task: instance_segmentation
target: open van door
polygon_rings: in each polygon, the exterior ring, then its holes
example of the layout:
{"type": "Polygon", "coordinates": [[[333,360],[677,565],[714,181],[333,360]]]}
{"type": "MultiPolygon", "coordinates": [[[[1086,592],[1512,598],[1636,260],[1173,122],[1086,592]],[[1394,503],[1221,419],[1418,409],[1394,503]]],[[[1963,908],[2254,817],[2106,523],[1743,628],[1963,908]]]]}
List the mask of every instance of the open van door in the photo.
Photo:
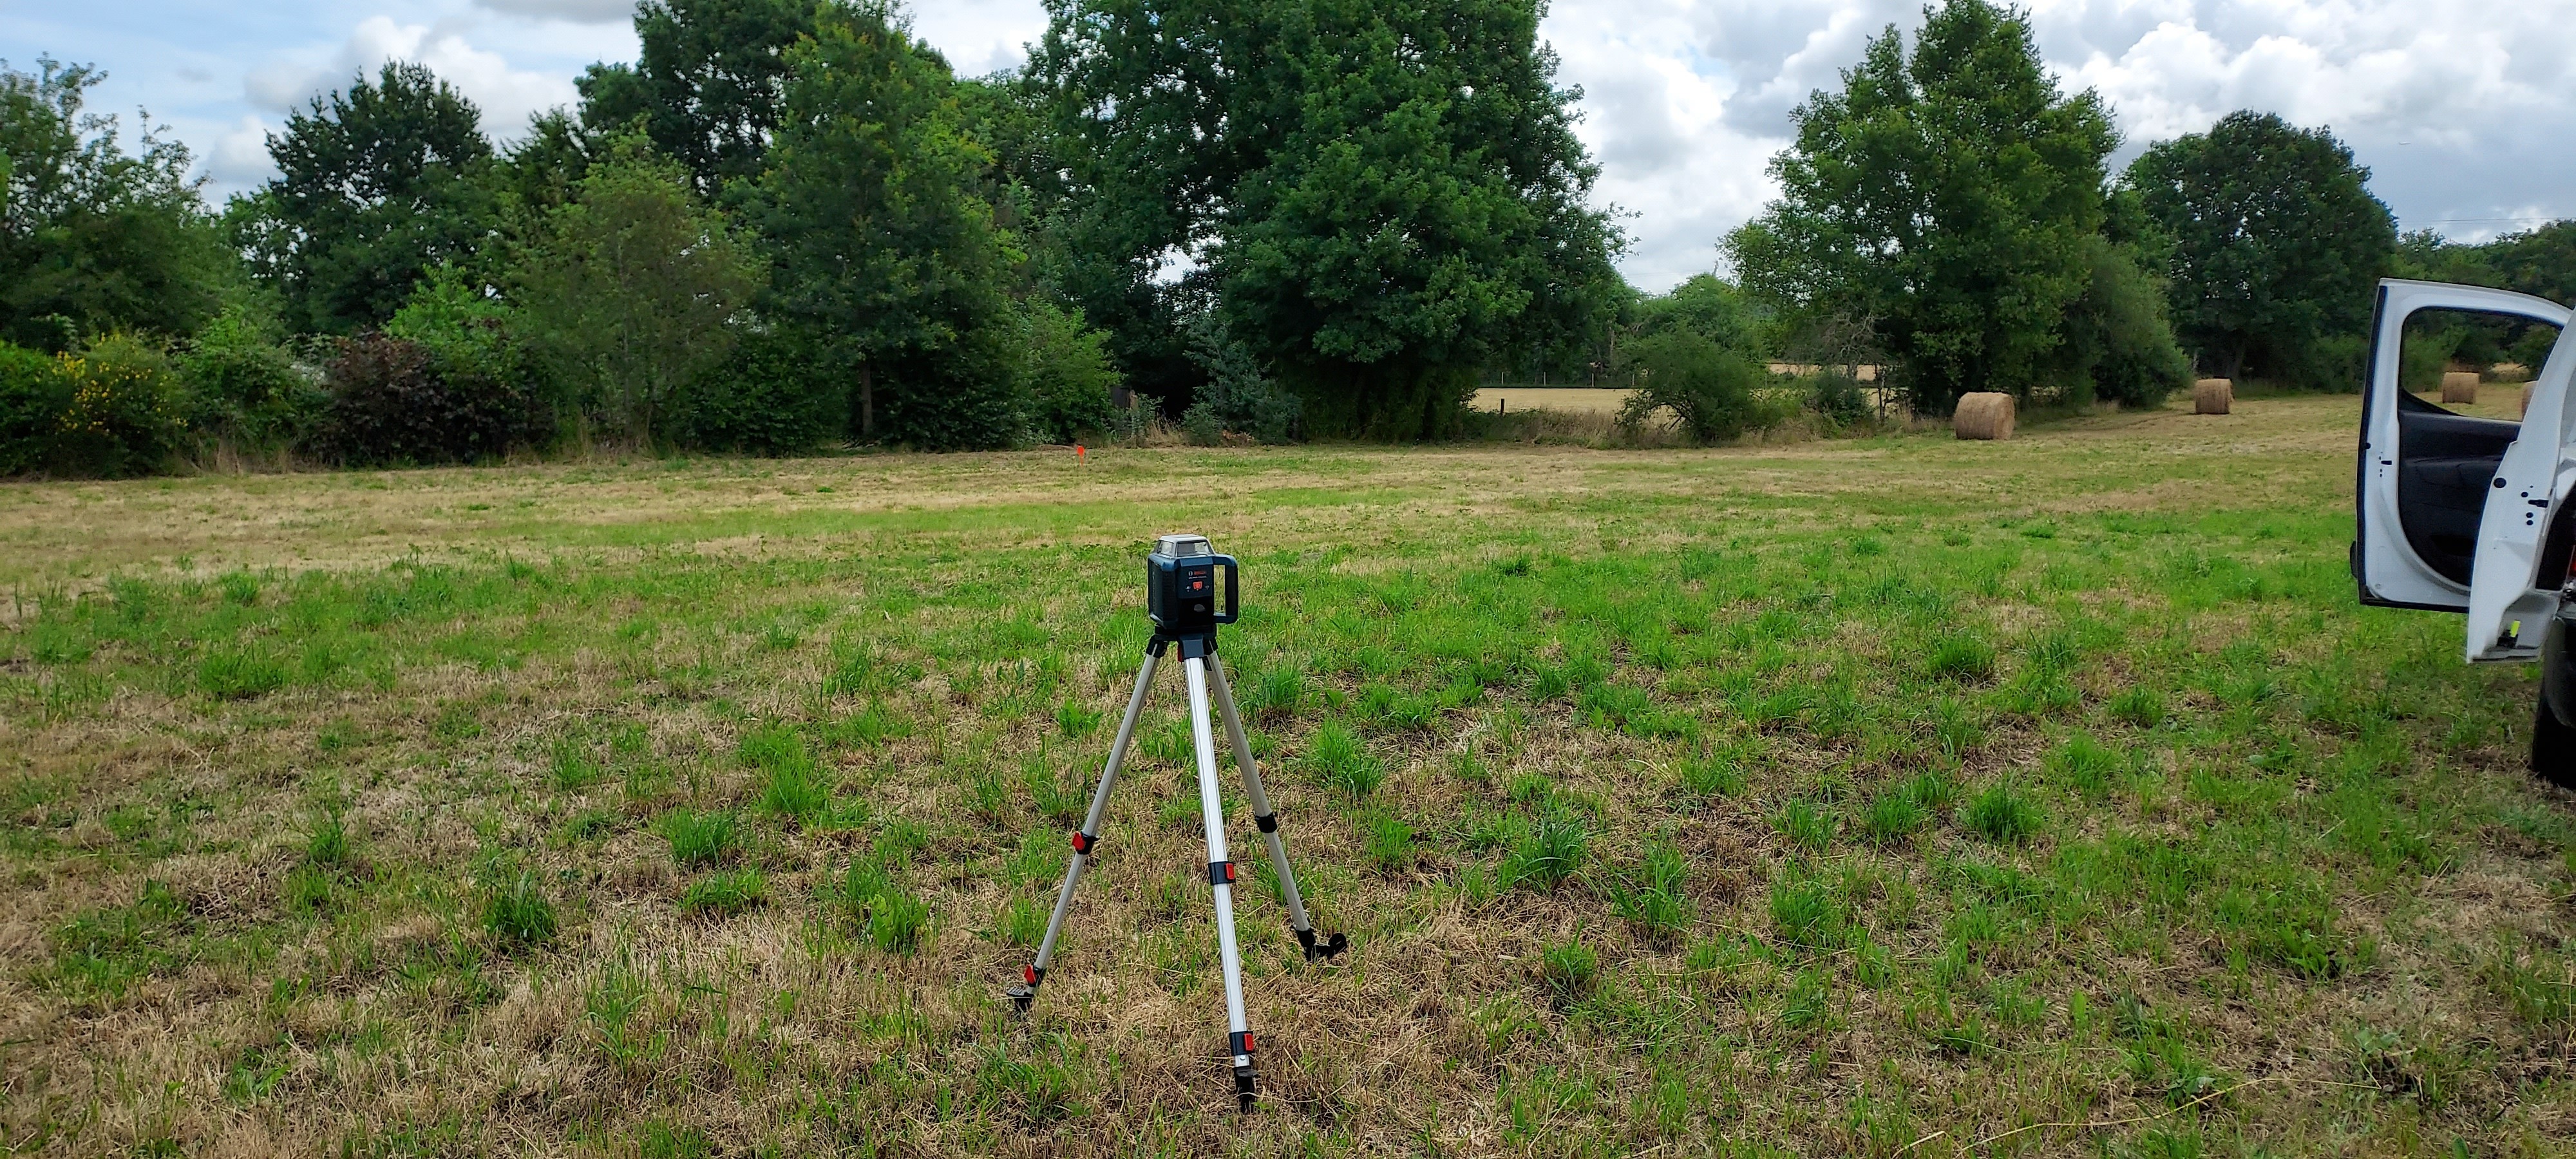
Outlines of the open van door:
{"type": "Polygon", "coordinates": [[[2571,454],[2567,391],[2576,360],[2567,356],[2568,340],[2562,324],[2561,336],[2532,384],[2516,440],[2505,449],[2492,478],[2478,536],[2469,601],[2466,657],[2470,662],[2537,659],[2544,630],[2558,610],[2569,575],[2570,542],[2576,522],[2559,518],[2572,483],[2576,483],[2576,454],[2571,454]]]}
{"type": "Polygon", "coordinates": [[[2472,660],[2522,658],[2535,655],[2557,592],[2531,593],[2541,559],[2541,539],[2566,485],[2567,385],[2571,361],[2564,352],[2569,309],[2541,298],[2487,288],[2387,279],[2380,282],[2367,377],[2356,489],[2357,529],[2351,562],[2364,604],[2470,613],[2468,657],[2472,660]],[[2562,329],[2561,341],[2534,382],[2526,423],[2467,417],[2423,401],[2399,387],[2400,349],[2407,318],[2429,308],[2527,317],[2562,329]],[[2484,600],[2473,599],[2473,575],[2488,577],[2484,600]],[[2518,439],[2525,427],[2550,434],[2523,446],[2518,439]]]}

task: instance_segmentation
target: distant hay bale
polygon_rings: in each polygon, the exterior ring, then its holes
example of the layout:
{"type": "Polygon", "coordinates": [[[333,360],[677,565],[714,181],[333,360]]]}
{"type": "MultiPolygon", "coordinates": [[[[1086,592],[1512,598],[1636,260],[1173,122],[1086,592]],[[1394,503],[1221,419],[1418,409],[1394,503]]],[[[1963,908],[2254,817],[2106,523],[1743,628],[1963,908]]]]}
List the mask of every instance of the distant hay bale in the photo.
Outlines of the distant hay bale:
{"type": "Polygon", "coordinates": [[[2477,400],[2477,393],[2480,377],[2476,372],[2444,372],[2441,383],[2441,401],[2446,404],[2474,404],[2477,400]]]}
{"type": "Polygon", "coordinates": [[[2193,391],[2194,413],[2201,415],[2228,415],[2232,410],[2232,380],[2228,378],[2203,378],[2195,381],[2193,391]]]}
{"type": "Polygon", "coordinates": [[[1953,419],[1954,432],[1958,439],[1991,440],[2006,440],[2013,436],[2015,421],[2015,406],[2013,396],[2002,393],[1979,392],[1965,394],[1960,397],[1953,419]]]}

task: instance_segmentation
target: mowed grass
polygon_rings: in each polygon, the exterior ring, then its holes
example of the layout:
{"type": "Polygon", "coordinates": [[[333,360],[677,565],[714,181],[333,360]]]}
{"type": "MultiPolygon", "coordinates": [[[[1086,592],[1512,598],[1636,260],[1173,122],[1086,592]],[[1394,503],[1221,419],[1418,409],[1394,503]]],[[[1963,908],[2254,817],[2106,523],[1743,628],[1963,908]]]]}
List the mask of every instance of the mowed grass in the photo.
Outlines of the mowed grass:
{"type": "Polygon", "coordinates": [[[1922,436],[1715,452],[1328,448],[629,463],[1,488],[0,818],[0,1130],[9,1149],[56,1153],[713,1154],[2553,1154],[2576,1146],[2571,800],[2521,771],[2533,671],[2462,666],[2457,617],[2357,609],[2346,570],[2355,401],[2296,398],[2043,425],[2004,445],[1922,436]],[[1238,788],[1229,789],[1263,1109],[1235,1112],[1178,678],[1160,684],[1053,975],[1025,1020],[1000,997],[1033,946],[1145,640],[1137,560],[1150,534],[1186,528],[1245,558],[1246,617],[1222,642],[1312,907],[1353,949],[1323,969],[1297,953],[1238,788]]]}

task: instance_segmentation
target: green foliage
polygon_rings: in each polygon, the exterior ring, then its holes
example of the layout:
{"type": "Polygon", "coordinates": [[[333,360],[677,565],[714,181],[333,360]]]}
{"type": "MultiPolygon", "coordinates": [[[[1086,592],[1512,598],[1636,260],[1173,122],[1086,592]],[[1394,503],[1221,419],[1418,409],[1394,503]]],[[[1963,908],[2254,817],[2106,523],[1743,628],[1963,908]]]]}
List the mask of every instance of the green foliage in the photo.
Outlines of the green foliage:
{"type": "Polygon", "coordinates": [[[1553,1000],[1560,1008],[1572,1006],[1592,996],[1600,985],[1598,952],[1576,940],[1546,945],[1540,955],[1539,973],[1553,1000]]]}
{"type": "Polygon", "coordinates": [[[2027,799],[2009,782],[1997,782],[1971,800],[1963,810],[1960,819],[1963,826],[1998,844],[2017,844],[2036,833],[2045,821],[2037,805],[2027,799]]]}
{"type": "Polygon", "coordinates": [[[1981,636],[1966,632],[1953,632],[1942,635],[1934,645],[1926,664],[1928,671],[1936,678],[1965,681],[1979,681],[1989,678],[1993,673],[1996,661],[1995,648],[1981,636]]]}
{"type": "Polygon", "coordinates": [[[70,409],[73,387],[66,361],[0,340],[0,475],[18,475],[42,469],[52,460],[63,417],[70,409]]]}
{"type": "Polygon", "coordinates": [[[186,427],[186,405],[181,384],[165,353],[157,346],[131,334],[114,334],[96,341],[77,357],[63,357],[58,363],[70,390],[47,461],[50,468],[64,473],[113,477],[153,473],[169,465],[178,453],[186,427]]]}
{"type": "Polygon", "coordinates": [[[1383,874],[1392,874],[1411,867],[1416,855],[1414,826],[1393,813],[1381,810],[1368,813],[1360,821],[1363,857],[1372,868],[1383,874]]]}
{"type": "Polygon", "coordinates": [[[1552,807],[1543,811],[1507,852],[1498,868],[1498,876],[1505,889],[1526,886],[1549,891],[1582,869],[1589,851],[1590,833],[1582,818],[1569,810],[1552,807]]]}
{"type": "Polygon", "coordinates": [[[1861,818],[1859,826],[1872,842],[1884,845],[1901,841],[1923,827],[1930,820],[1931,810],[1901,789],[1881,794],[1873,799],[1861,818]]]}
{"type": "Polygon", "coordinates": [[[612,422],[631,439],[650,442],[668,436],[669,412],[693,383],[722,363],[733,344],[735,325],[763,279],[757,256],[722,211],[703,203],[691,190],[687,171],[630,137],[616,140],[573,187],[571,200],[547,212],[534,240],[519,253],[509,278],[526,317],[532,344],[586,408],[612,422]]]}
{"type": "Polygon", "coordinates": [[[1812,854],[1823,852],[1830,843],[1835,826],[1832,816],[1808,801],[1792,799],[1772,819],[1773,826],[1795,849],[1812,854]]]}
{"type": "Polygon", "coordinates": [[[2315,382],[2313,353],[2324,338],[2361,335],[2370,319],[2373,283],[2389,266],[2397,245],[2391,213],[2366,187],[2369,173],[2328,130],[2295,128],[2274,114],[2239,111],[2219,119],[2206,133],[2190,134],[2149,147],[2129,168],[2126,179],[2173,245],[2170,293],[2174,326],[2208,371],[2228,378],[2249,374],[2304,383],[2315,382]]]}
{"type": "Polygon", "coordinates": [[[1106,350],[1107,333],[1087,327],[1079,311],[1066,309],[1040,297],[1019,303],[1021,379],[1033,436],[1044,443],[1070,443],[1089,432],[1105,431],[1114,423],[1112,392],[1123,380],[1106,350]]]}
{"type": "Polygon", "coordinates": [[[746,187],[749,219],[773,244],[779,307],[818,333],[834,334],[856,381],[859,436],[938,449],[1004,446],[1023,436],[1028,420],[1013,313],[1002,287],[1014,254],[978,186],[991,154],[967,135],[946,62],[895,24],[883,5],[818,9],[816,29],[786,53],[785,108],[758,184],[746,187]]]}
{"type": "Polygon", "coordinates": [[[1691,919],[1691,906],[1684,889],[1688,872],[1687,861],[1669,843],[1658,841],[1649,845],[1633,870],[1612,880],[1609,890],[1612,913],[1643,928],[1652,937],[1669,941],[1686,931],[1691,919]]]}
{"type": "Polygon", "coordinates": [[[541,945],[552,940],[558,929],[558,918],[552,902],[536,887],[532,875],[523,872],[508,884],[490,892],[486,899],[482,919],[485,930],[502,946],[513,949],[541,945]]]}
{"type": "Polygon", "coordinates": [[[1246,344],[1228,334],[1221,319],[1213,314],[1200,314],[1188,324],[1189,357],[1207,376],[1192,405],[1184,413],[1181,421],[1195,443],[1212,446],[1226,430],[1248,433],[1267,445],[1290,442],[1299,435],[1304,403],[1266,373],[1246,344]]]}
{"type": "Polygon", "coordinates": [[[690,812],[683,810],[665,815],[660,827],[676,863],[690,867],[714,865],[729,860],[738,854],[742,844],[735,815],[729,811],[690,812]]]}
{"type": "Polygon", "coordinates": [[[1768,907],[1774,930],[1783,942],[1794,947],[1812,950],[1829,948],[1841,939],[1844,916],[1829,887],[1823,882],[1797,875],[1783,875],[1773,880],[1769,894],[1768,907]]]}
{"type": "Polygon", "coordinates": [[[1695,334],[1720,348],[1752,356],[1767,352],[1771,348],[1769,311],[1742,292],[1738,287],[1711,273],[1699,273],[1687,279],[1666,294],[1639,299],[1631,309],[1632,324],[1637,337],[1650,337],[1675,331],[1695,334]]]}
{"type": "Polygon", "coordinates": [[[230,441],[237,449],[259,453],[287,450],[307,443],[319,429],[329,401],[320,385],[262,320],[247,310],[235,306],[210,319],[181,350],[176,361],[190,407],[189,425],[203,435],[230,441]]]}
{"type": "Polygon", "coordinates": [[[1739,762],[1731,752],[1716,751],[1684,758],[1677,765],[1683,787],[1695,797],[1705,798],[1733,796],[1744,791],[1745,777],[1739,762]]]}
{"type": "Polygon", "coordinates": [[[0,66],[0,200],[0,339],[49,353],[70,351],[98,335],[133,330],[183,336],[212,314],[238,282],[237,264],[201,200],[194,159],[185,147],[146,128],[132,154],[118,141],[118,118],[84,112],[86,93],[107,74],[40,56],[35,74],[0,66]]]}
{"type": "Polygon", "coordinates": [[[1368,751],[1359,737],[1340,721],[1327,721],[1317,729],[1310,741],[1306,761],[1319,780],[1355,799],[1364,798],[1374,793],[1385,778],[1383,762],[1368,751]]]}
{"type": "Polygon", "coordinates": [[[2086,248],[2104,224],[2103,166],[2117,139],[2100,99],[2089,91],[2065,97],[2040,61],[2024,14],[1980,0],[1947,0],[1928,9],[1911,54],[1894,28],[1872,40],[1838,92],[1818,92],[1792,113],[1795,142],[1771,163],[1782,197],[1725,242],[1749,289],[1799,315],[1869,318],[1919,412],[1947,413],[1963,392],[1994,390],[2026,397],[2048,385],[2069,310],[2085,297],[2093,281],[2086,248]]]}
{"type": "Polygon", "coordinates": [[[287,675],[285,665],[273,656],[258,651],[225,648],[211,651],[200,660],[197,670],[197,684],[208,694],[220,700],[239,700],[255,698],[276,690],[285,684],[287,675]]]}
{"type": "Polygon", "coordinates": [[[779,127],[782,112],[779,94],[789,72],[788,51],[803,37],[817,33],[818,6],[793,0],[647,0],[634,8],[633,25],[640,47],[635,64],[593,64],[574,82],[582,98],[581,122],[591,132],[624,132],[640,127],[657,151],[685,165],[701,196],[716,197],[728,181],[755,179],[762,171],[763,147],[779,127]]]}
{"type": "Polygon", "coordinates": [[[830,804],[831,786],[823,770],[807,751],[801,735],[786,727],[772,727],[748,733],[739,744],[739,758],[761,772],[758,801],[762,808],[780,816],[809,823],[830,804]]]}
{"type": "Polygon", "coordinates": [[[2079,403],[2100,399],[2132,408],[2152,408],[2190,384],[2191,368],[2167,319],[2164,288],[2140,268],[2133,251],[2098,235],[2084,239],[2083,252],[2089,279],[2082,295],[2067,310],[2062,341],[2052,361],[2056,400],[2079,403]]]}
{"type": "Polygon", "coordinates": [[[1416,438],[1446,434],[1458,424],[1478,368],[1517,357],[1542,357],[1597,336],[1618,299],[1615,227],[1586,201],[1594,172],[1573,132],[1572,93],[1553,85],[1553,59],[1537,44],[1537,9],[1511,0],[1481,0],[1421,10],[1336,0],[1276,13],[1257,5],[1073,0],[1059,7],[1029,71],[1052,104],[1072,185],[1054,221],[1070,243],[1074,292],[1092,318],[1109,320],[1130,357],[1170,347],[1146,331],[1170,324],[1173,297],[1156,293],[1153,272],[1175,250],[1210,262],[1195,280],[1213,288],[1228,328],[1301,399],[1308,434],[1416,438]]]}
{"type": "MultiPolygon", "coordinates": [[[[875,855],[856,858],[833,890],[831,899],[877,948],[887,953],[910,954],[918,950],[929,921],[928,904],[918,896],[897,886],[886,866],[901,859],[899,850],[890,849],[886,840],[880,839],[875,855]]],[[[1042,933],[1045,914],[1037,916],[1037,932],[1042,933]]]]}
{"type": "Polygon", "coordinates": [[[713,873],[685,887],[677,905],[681,913],[692,917],[721,917],[735,915],[762,906],[766,901],[766,880],[757,868],[747,866],[713,873]]]}
{"type": "Polygon", "coordinates": [[[1644,423],[1658,409],[1671,408],[1694,439],[1706,443],[1722,442],[1740,436],[1755,420],[1754,388],[1762,381],[1763,369],[1746,356],[1722,348],[1696,332],[1676,328],[1632,341],[1623,352],[1635,370],[1638,387],[1620,411],[1619,422],[1632,429],[1644,423]]]}
{"type": "Polygon", "coordinates": [[[293,328],[344,335],[385,323],[410,297],[416,282],[443,263],[469,264],[498,222],[490,194],[481,183],[494,158],[473,104],[419,63],[387,62],[372,84],[362,76],[343,91],[317,96],[270,139],[270,155],[280,174],[252,196],[235,200],[227,216],[256,273],[281,297],[293,328]]]}

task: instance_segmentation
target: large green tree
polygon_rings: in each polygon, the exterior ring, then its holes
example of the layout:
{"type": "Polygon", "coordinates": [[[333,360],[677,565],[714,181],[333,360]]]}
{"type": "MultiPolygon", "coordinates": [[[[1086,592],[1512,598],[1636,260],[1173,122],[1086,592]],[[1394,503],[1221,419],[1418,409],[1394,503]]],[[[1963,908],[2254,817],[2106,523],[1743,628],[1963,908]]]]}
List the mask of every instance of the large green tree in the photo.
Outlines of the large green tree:
{"type": "Polygon", "coordinates": [[[748,196],[751,217],[774,253],[777,309],[825,336],[849,371],[855,432],[864,437],[936,447],[993,446],[1020,437],[1025,417],[1011,363],[1017,327],[1007,289],[1018,254],[983,193],[993,155],[967,134],[953,79],[943,58],[909,34],[889,2],[866,0],[822,9],[814,35],[791,52],[784,109],[762,178],[748,196]]]}
{"type": "Polygon", "coordinates": [[[1726,243],[1745,284],[1803,316],[1870,318],[1918,410],[1945,414],[1962,392],[1994,390],[2025,396],[2052,388],[2067,313],[2094,286],[2093,240],[2104,227],[2104,162],[2118,140],[2095,93],[2062,94],[2037,57],[2026,16],[1981,0],[1949,0],[1929,9],[1910,53],[1893,25],[1871,41],[1839,92],[1818,92],[1792,113],[1796,140],[1771,163],[1782,196],[1726,243]]]}
{"type": "Polygon", "coordinates": [[[583,98],[582,122],[593,133],[617,133],[640,123],[656,148],[691,170],[702,195],[715,196],[726,182],[756,177],[780,117],[789,73],[788,49],[815,31],[818,14],[830,10],[829,0],[642,0],[633,17],[641,51],[635,64],[594,64],[575,82],[583,98]]]}
{"type": "Polygon", "coordinates": [[[2203,368],[2220,375],[2303,379],[2319,340],[2361,334],[2371,316],[2374,281],[2388,269],[2397,241],[2390,211],[2365,188],[2369,170],[2355,163],[2351,151],[2326,130],[2294,127],[2274,114],[2240,111],[2223,117],[2205,133],[2187,135],[2152,146],[2129,167],[2127,181],[2174,245],[2169,291],[2173,323],[2203,368]]]}
{"type": "Polygon", "coordinates": [[[513,297],[525,315],[531,339],[595,412],[609,416],[631,439],[650,442],[662,436],[671,403],[699,377],[723,360],[763,274],[757,255],[726,217],[694,195],[686,168],[657,156],[641,138],[628,138],[586,168],[567,201],[547,212],[536,242],[524,253],[511,278],[513,297]]]}
{"type": "Polygon", "coordinates": [[[238,283],[238,268],[202,201],[186,147],[146,131],[131,155],[119,144],[117,118],[83,113],[85,92],[105,77],[90,67],[41,59],[35,74],[0,66],[0,339],[57,351],[104,332],[131,327],[184,335],[216,311],[227,288],[238,283]]]}
{"type": "Polygon", "coordinates": [[[388,62],[372,84],[362,77],[345,90],[316,98],[267,141],[279,174],[251,197],[237,200],[229,214],[260,275],[275,287],[297,329],[342,335],[381,324],[402,306],[424,274],[443,263],[469,262],[494,232],[493,196],[484,181],[494,155],[471,102],[421,64],[388,62]]]}
{"type": "Polygon", "coordinates": [[[1571,130],[1575,92],[1555,86],[1555,58],[1538,43],[1535,0],[1470,0],[1439,6],[1391,6],[1348,0],[1263,4],[1240,0],[1050,0],[1051,28],[1031,63],[1064,137],[1065,205],[1049,226],[1070,257],[1064,285],[1094,319],[1120,332],[1122,357],[1167,341],[1153,332],[1211,296],[1232,330],[1304,397],[1310,430],[1412,437],[1437,432],[1454,420],[1478,369],[1576,345],[1605,328],[1620,299],[1610,261],[1619,240],[1607,217],[1586,204],[1595,171],[1571,130]],[[1205,267],[1171,289],[1173,267],[1195,258],[1205,267]]]}

